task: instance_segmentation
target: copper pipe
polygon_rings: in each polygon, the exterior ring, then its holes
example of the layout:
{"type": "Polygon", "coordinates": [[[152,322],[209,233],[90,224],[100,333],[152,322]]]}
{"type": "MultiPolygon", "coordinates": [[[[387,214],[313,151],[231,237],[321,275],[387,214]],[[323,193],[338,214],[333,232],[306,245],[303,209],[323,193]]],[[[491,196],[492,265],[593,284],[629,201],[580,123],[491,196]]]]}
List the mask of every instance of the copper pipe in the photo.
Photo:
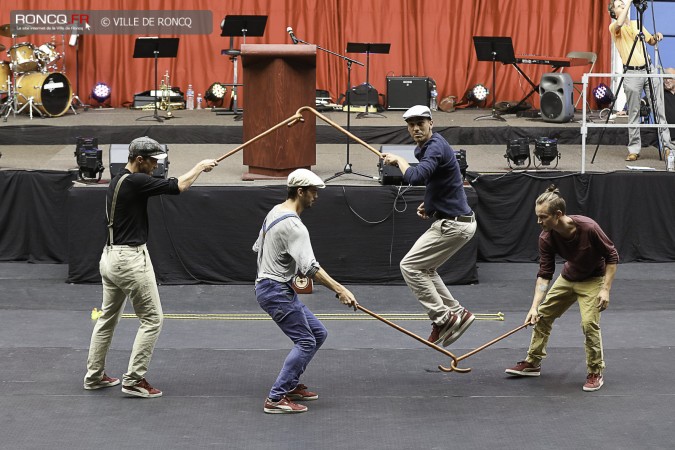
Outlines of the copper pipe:
{"type": "Polygon", "coordinates": [[[317,111],[309,106],[305,106],[298,109],[295,114],[262,133],[258,135],[215,160],[219,162],[230,156],[256,141],[266,136],[284,125],[291,127],[300,122],[304,122],[304,118],[302,116],[302,111],[307,111],[312,113],[322,120],[343,133],[365,147],[379,157],[383,154],[367,143],[317,111]]]}
{"type": "Polygon", "coordinates": [[[285,120],[281,122],[264,132],[254,137],[248,141],[227,153],[216,159],[217,163],[223,160],[244,148],[249,145],[266,136],[281,127],[285,125],[292,126],[299,122],[303,122],[304,120],[300,114],[296,112],[296,114],[285,120]]]}
{"type": "Polygon", "coordinates": [[[477,353],[501,340],[513,334],[522,329],[526,328],[530,323],[526,323],[512,330],[465,354],[457,358],[453,358],[450,364],[450,368],[439,366],[440,370],[447,372],[456,371],[462,373],[470,372],[470,368],[463,369],[456,366],[458,362],[471,356],[477,353]]]}
{"type": "MultiPolygon", "coordinates": [[[[358,304],[357,303],[356,307],[367,314],[383,322],[401,332],[434,349],[451,358],[451,367],[455,367],[456,363],[459,362],[455,355],[441,347],[419,336],[400,326],[369,310],[358,304]]],[[[445,370],[444,366],[438,365],[438,368],[446,372],[453,370],[445,370]]],[[[458,372],[467,372],[471,370],[459,369],[458,372]]]]}
{"type": "Polygon", "coordinates": [[[365,147],[376,155],[381,158],[383,154],[377,150],[373,147],[364,141],[342,127],[317,111],[315,109],[308,106],[300,107],[296,112],[296,116],[300,114],[304,111],[307,111],[312,113],[322,120],[330,125],[348,136],[357,142],[365,147]]]}

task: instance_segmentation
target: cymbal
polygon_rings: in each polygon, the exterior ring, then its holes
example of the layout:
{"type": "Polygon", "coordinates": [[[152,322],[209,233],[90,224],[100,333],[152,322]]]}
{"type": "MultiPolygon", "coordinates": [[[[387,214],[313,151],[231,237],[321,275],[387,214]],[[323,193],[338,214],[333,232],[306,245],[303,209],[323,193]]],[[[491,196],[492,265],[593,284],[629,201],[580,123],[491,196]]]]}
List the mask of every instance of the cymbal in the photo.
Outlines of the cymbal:
{"type": "Polygon", "coordinates": [[[18,37],[23,37],[27,35],[23,34],[18,34],[12,35],[11,31],[10,24],[0,25],[0,36],[9,37],[13,37],[11,36],[18,37]]]}

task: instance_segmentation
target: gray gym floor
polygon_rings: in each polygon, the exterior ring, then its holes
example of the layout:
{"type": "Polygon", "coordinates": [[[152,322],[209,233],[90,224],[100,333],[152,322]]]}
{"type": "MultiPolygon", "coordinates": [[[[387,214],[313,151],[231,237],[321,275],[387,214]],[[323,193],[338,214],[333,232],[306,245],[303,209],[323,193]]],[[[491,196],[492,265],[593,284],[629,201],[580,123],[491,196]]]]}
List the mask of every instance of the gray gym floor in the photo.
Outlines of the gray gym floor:
{"type": "MultiPolygon", "coordinates": [[[[491,449],[495,448],[552,449],[673,449],[672,413],[675,408],[673,319],[674,264],[620,264],[611,295],[611,303],[602,320],[606,365],[604,388],[591,394],[581,390],[586,375],[583,342],[577,306],[557,321],[540,378],[517,379],[504,375],[504,369],[523,359],[530,338],[528,328],[461,362],[459,367],[472,367],[470,374],[442,373],[436,366],[449,364],[450,359],[376,320],[353,320],[368,317],[342,307],[327,289],[315,286],[314,293],[300,297],[315,313],[340,315],[323,317],[330,335],[301,380],[321,397],[307,404],[309,412],[297,415],[266,415],[261,404],[292,345],[270,320],[235,320],[234,314],[261,314],[250,286],[159,286],[166,316],[197,314],[193,319],[166,318],[147,379],[165,393],[160,399],[141,399],[124,395],[117,387],[92,392],[81,389],[91,328],[90,310],[101,305],[101,286],[64,284],[68,266],[1,263],[0,272],[0,433],[4,449],[138,449],[297,449],[491,449]]],[[[537,267],[533,264],[479,264],[479,284],[449,287],[455,296],[474,313],[503,314],[504,320],[478,320],[450,350],[458,356],[520,325],[530,304],[537,267]]],[[[382,314],[423,312],[406,286],[356,286],[350,287],[364,307],[382,314]]],[[[119,324],[107,362],[107,373],[119,377],[125,370],[138,321],[125,317],[119,324]]],[[[429,320],[395,320],[398,324],[424,337],[429,333],[429,320]]]]}

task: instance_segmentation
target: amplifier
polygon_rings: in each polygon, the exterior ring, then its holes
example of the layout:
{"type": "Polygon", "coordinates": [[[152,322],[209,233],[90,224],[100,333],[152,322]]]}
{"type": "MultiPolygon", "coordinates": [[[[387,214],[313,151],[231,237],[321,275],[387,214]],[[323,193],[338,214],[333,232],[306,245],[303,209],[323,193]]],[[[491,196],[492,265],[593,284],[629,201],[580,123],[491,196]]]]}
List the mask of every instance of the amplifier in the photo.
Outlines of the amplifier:
{"type": "Polygon", "coordinates": [[[431,80],[427,77],[387,77],[387,110],[405,110],[415,105],[430,105],[430,86],[431,80]]]}
{"type": "MultiPolygon", "coordinates": [[[[401,185],[403,181],[403,175],[398,167],[384,164],[381,158],[378,163],[378,172],[379,176],[378,181],[383,185],[401,185]]],[[[418,164],[418,160],[414,156],[415,145],[380,145],[380,153],[389,153],[403,157],[412,167],[418,164]]]]}
{"type": "MultiPolygon", "coordinates": [[[[110,144],[109,157],[111,178],[113,178],[117,175],[119,171],[125,167],[128,161],[129,149],[129,144],[110,144]]],[[[167,158],[158,161],[157,168],[153,171],[152,176],[156,178],[168,178],[169,160],[168,155],[167,158]]],[[[160,144],[165,152],[168,154],[169,150],[168,146],[164,144],[160,144]]]]}

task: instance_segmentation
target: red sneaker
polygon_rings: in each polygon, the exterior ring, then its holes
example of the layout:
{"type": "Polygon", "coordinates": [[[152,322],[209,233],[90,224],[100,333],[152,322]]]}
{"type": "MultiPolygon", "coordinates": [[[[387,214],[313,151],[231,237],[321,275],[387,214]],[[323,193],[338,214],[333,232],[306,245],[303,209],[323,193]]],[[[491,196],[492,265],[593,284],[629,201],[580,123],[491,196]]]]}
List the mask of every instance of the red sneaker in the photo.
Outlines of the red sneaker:
{"type": "Polygon", "coordinates": [[[306,385],[302,384],[298,384],[296,388],[291,391],[287,393],[286,397],[290,400],[297,401],[307,401],[314,400],[318,399],[318,394],[314,392],[309,391],[306,385]]]}
{"type": "Polygon", "coordinates": [[[450,314],[449,318],[444,324],[438,325],[432,322],[432,331],[428,339],[429,342],[439,345],[446,339],[449,334],[457,328],[458,324],[458,316],[454,314],[450,314]]]}
{"type": "Polygon", "coordinates": [[[282,397],[279,401],[275,402],[267,398],[264,404],[264,412],[271,414],[284,414],[301,413],[307,411],[307,407],[303,405],[299,405],[293,402],[286,397],[282,397]]]}
{"type": "Polygon", "coordinates": [[[109,377],[104,373],[102,378],[99,382],[92,384],[84,384],[84,389],[89,390],[93,390],[110,387],[115,386],[120,384],[120,380],[117,378],[109,377]]]}
{"type": "Polygon", "coordinates": [[[453,343],[460,338],[463,333],[468,329],[475,320],[475,316],[466,309],[462,312],[461,318],[458,322],[454,327],[450,327],[451,332],[447,335],[443,341],[443,346],[446,347],[453,343]]]}
{"type": "Polygon", "coordinates": [[[121,390],[125,393],[128,394],[145,398],[153,398],[162,396],[162,391],[155,388],[150,385],[145,378],[144,378],[135,384],[130,386],[123,386],[121,390]]]}
{"type": "Polygon", "coordinates": [[[523,376],[540,376],[540,366],[534,366],[533,364],[526,361],[520,361],[514,367],[505,369],[505,373],[512,375],[523,376]]]}
{"type": "Polygon", "coordinates": [[[602,374],[595,374],[591,373],[587,375],[587,378],[583,388],[584,391],[591,392],[599,390],[603,386],[604,382],[602,374]]]}

